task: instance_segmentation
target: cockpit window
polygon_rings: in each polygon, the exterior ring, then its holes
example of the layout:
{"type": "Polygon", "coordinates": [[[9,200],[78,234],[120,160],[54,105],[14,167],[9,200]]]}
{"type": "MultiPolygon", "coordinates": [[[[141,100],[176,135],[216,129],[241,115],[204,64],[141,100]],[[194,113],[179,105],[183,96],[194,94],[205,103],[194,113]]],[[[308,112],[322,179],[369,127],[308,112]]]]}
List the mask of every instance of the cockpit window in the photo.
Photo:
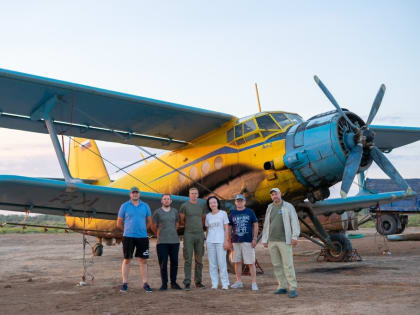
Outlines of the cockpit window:
{"type": "Polygon", "coordinates": [[[235,138],[241,137],[243,134],[242,129],[242,125],[244,124],[240,124],[240,125],[235,126],[235,138]]]}
{"type": "Polygon", "coordinates": [[[288,118],[295,124],[303,122],[302,118],[299,116],[295,114],[287,114],[288,118]]]}
{"type": "Polygon", "coordinates": [[[291,124],[290,120],[287,118],[285,114],[281,113],[272,113],[272,115],[277,122],[278,122],[281,127],[282,128],[283,128],[291,124]]]}
{"type": "Polygon", "coordinates": [[[233,141],[234,136],[234,132],[233,128],[232,128],[228,130],[227,135],[227,142],[231,143],[229,142],[233,141]]]}
{"type": "Polygon", "coordinates": [[[256,119],[260,129],[279,129],[278,125],[277,125],[269,115],[266,115],[262,116],[256,117],[256,119]]]}
{"type": "Polygon", "coordinates": [[[253,119],[250,120],[244,123],[244,134],[247,134],[248,133],[256,130],[256,125],[253,119]]]}

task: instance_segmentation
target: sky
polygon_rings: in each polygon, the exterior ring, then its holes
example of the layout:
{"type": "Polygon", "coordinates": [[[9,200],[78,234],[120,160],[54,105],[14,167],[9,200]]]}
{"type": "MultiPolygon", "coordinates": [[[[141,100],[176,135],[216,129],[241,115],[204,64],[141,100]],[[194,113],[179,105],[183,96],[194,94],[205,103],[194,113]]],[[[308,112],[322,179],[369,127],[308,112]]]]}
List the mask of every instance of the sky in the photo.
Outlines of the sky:
{"type": "MultiPolygon", "coordinates": [[[[313,81],[315,73],[321,78],[340,104],[366,119],[381,82],[388,86],[383,102],[373,124],[420,127],[417,93],[420,89],[420,2],[416,1],[206,1],[41,1],[0,1],[0,68],[21,72],[223,112],[242,117],[258,112],[254,86],[257,81],[263,110],[281,110],[299,113],[305,119],[334,108],[313,81]]],[[[12,130],[0,129],[0,174],[14,174],[28,176],[62,177],[61,172],[48,136],[12,130]]],[[[420,178],[420,170],[416,164],[420,151],[420,142],[392,151],[388,157],[404,177],[420,178]]],[[[100,150],[105,157],[121,167],[141,158],[138,149],[123,145],[99,142],[100,150]]],[[[368,177],[386,177],[375,165],[368,170],[368,177]]],[[[109,167],[110,174],[116,169],[109,167]]]]}

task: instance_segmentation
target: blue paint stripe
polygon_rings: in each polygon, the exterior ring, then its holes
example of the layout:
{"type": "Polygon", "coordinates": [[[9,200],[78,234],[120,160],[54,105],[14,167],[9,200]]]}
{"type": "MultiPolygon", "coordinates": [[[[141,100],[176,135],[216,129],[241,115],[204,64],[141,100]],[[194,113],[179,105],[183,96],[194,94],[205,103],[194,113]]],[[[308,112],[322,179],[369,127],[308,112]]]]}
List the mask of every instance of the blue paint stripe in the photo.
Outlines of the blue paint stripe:
{"type": "MultiPolygon", "coordinates": [[[[207,154],[191,162],[186,164],[183,166],[178,168],[178,170],[181,170],[198,163],[202,161],[221,154],[229,154],[242,152],[259,146],[279,140],[285,139],[286,135],[285,133],[282,133],[263,142],[260,142],[241,149],[236,149],[231,147],[225,146],[207,154]]],[[[150,184],[160,179],[172,174],[176,172],[177,171],[173,170],[169,172],[156,178],[150,182],[148,183],[150,184]]]]}

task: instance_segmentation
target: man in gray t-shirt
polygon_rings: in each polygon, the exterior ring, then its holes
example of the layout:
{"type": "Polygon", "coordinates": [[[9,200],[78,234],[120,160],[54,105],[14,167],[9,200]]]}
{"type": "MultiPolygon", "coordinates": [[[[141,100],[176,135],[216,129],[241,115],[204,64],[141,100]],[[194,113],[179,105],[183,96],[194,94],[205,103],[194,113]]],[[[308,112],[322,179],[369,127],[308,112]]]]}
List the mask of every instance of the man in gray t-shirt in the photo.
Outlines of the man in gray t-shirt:
{"type": "Polygon", "coordinates": [[[181,288],[176,282],[178,266],[179,240],[177,232],[179,217],[178,211],[170,206],[172,201],[169,194],[164,194],[161,199],[162,207],[156,210],[155,211],[152,218],[152,228],[157,238],[157,252],[160,268],[162,284],[160,291],[167,290],[168,276],[167,265],[169,256],[170,262],[170,272],[171,288],[180,290],[181,288]]]}

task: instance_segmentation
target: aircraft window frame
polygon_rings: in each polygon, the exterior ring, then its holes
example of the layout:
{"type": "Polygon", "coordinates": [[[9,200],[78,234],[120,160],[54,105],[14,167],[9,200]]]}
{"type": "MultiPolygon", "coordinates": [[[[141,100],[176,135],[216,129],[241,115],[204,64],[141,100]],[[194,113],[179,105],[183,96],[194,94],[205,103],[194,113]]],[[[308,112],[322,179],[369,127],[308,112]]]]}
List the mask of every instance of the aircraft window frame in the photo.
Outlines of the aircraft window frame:
{"type": "Polygon", "coordinates": [[[277,131],[267,130],[269,131],[265,130],[262,130],[261,133],[262,133],[262,137],[264,138],[275,133],[277,131]]]}
{"type": "Polygon", "coordinates": [[[243,132],[243,123],[239,124],[234,127],[234,137],[235,139],[238,138],[242,137],[244,135],[243,132]],[[241,132],[240,135],[237,135],[237,131],[240,127],[241,132]]]}
{"type": "Polygon", "coordinates": [[[279,124],[282,129],[283,129],[292,123],[292,122],[285,113],[271,113],[272,118],[279,124]],[[277,116],[281,116],[279,115],[283,116],[282,119],[275,117],[277,116]]]}
{"type": "Polygon", "coordinates": [[[234,127],[230,128],[227,132],[227,142],[229,143],[233,141],[234,139],[234,127]]]}
{"type": "Polygon", "coordinates": [[[279,130],[283,129],[281,128],[280,127],[275,120],[270,114],[265,114],[267,115],[263,115],[256,117],[255,118],[256,121],[259,129],[262,130],[279,130]],[[265,118],[267,117],[272,121],[274,125],[268,126],[269,127],[276,127],[274,128],[267,128],[267,126],[262,126],[264,125],[260,124],[259,120],[263,119],[267,119],[265,118]]]}

